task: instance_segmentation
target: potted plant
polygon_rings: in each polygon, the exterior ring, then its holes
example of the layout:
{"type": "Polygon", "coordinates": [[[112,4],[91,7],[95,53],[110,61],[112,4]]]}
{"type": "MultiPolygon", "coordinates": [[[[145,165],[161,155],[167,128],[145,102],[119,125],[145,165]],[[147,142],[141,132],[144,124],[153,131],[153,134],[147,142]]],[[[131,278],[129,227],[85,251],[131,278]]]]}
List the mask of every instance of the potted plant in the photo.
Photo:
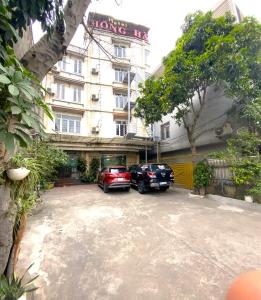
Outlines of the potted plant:
{"type": "Polygon", "coordinates": [[[17,156],[13,157],[10,163],[11,167],[6,171],[8,178],[13,181],[18,181],[22,180],[28,176],[30,172],[31,171],[27,168],[26,167],[27,164],[26,163],[25,158],[22,157],[22,155],[15,155],[17,156]]]}
{"type": "Polygon", "coordinates": [[[194,187],[199,194],[201,195],[205,195],[206,193],[206,187],[209,186],[212,180],[213,176],[213,167],[208,165],[207,161],[203,160],[204,161],[200,161],[196,166],[193,173],[193,179],[194,187]]]}
{"type": "Polygon", "coordinates": [[[11,168],[6,171],[8,178],[13,181],[18,181],[22,180],[28,176],[30,172],[31,171],[24,167],[20,167],[18,168],[11,168]]]}

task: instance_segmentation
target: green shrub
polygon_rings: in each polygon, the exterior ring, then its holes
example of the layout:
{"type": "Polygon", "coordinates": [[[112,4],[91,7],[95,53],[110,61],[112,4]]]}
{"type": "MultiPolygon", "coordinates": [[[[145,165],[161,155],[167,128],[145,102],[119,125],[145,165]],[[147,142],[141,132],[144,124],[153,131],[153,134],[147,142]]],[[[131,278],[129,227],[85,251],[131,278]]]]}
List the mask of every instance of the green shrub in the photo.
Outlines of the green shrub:
{"type": "Polygon", "coordinates": [[[249,194],[257,197],[261,197],[261,164],[259,150],[259,146],[261,143],[261,139],[259,135],[255,133],[249,132],[245,130],[240,130],[237,135],[232,138],[228,139],[227,143],[227,147],[226,151],[214,153],[211,154],[212,157],[225,159],[229,163],[231,171],[233,175],[232,179],[235,184],[239,188],[243,188],[245,194],[249,194]]]}
{"type": "Polygon", "coordinates": [[[18,208],[18,220],[21,215],[29,212],[34,206],[36,202],[37,198],[37,191],[39,190],[39,186],[48,187],[48,182],[52,182],[56,176],[58,167],[67,163],[68,157],[66,153],[59,149],[53,146],[49,145],[45,142],[41,142],[35,141],[31,146],[23,151],[21,151],[13,156],[9,163],[10,167],[25,167],[30,170],[29,174],[24,180],[11,182],[12,197],[16,204],[18,208]]]}
{"type": "Polygon", "coordinates": [[[97,178],[97,172],[99,168],[100,164],[99,160],[95,158],[93,158],[89,166],[88,173],[85,175],[80,176],[80,180],[85,183],[92,183],[96,182],[97,178]]]}
{"type": "Polygon", "coordinates": [[[208,165],[206,161],[200,161],[196,166],[193,173],[193,180],[194,188],[196,188],[199,192],[200,188],[209,186],[212,180],[213,176],[213,167],[208,165]]]}
{"type": "Polygon", "coordinates": [[[86,160],[82,158],[78,158],[77,163],[77,169],[81,174],[82,172],[82,174],[86,172],[87,166],[86,160]]]}

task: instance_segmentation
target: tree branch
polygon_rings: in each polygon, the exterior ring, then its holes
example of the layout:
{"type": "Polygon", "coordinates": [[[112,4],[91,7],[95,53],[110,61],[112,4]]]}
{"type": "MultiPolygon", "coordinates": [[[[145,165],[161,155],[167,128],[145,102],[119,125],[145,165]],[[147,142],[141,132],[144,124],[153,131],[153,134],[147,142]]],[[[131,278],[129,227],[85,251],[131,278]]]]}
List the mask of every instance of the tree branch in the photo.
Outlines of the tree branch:
{"type": "Polygon", "coordinates": [[[206,103],[206,87],[203,92],[203,96],[202,98],[200,92],[198,92],[200,102],[200,106],[198,111],[196,113],[195,111],[194,118],[192,128],[192,132],[193,132],[197,124],[197,122],[206,103]]]}
{"type": "Polygon", "coordinates": [[[41,81],[48,72],[55,64],[59,60],[61,59],[64,54],[66,49],[71,41],[78,27],[81,22],[86,11],[90,3],[90,0],[81,0],[77,1],[68,0],[64,10],[65,32],[59,30],[59,24],[56,24],[54,31],[49,39],[46,33],[34,46],[30,48],[24,56],[22,60],[23,64],[32,72],[36,75],[37,78],[41,81]]]}

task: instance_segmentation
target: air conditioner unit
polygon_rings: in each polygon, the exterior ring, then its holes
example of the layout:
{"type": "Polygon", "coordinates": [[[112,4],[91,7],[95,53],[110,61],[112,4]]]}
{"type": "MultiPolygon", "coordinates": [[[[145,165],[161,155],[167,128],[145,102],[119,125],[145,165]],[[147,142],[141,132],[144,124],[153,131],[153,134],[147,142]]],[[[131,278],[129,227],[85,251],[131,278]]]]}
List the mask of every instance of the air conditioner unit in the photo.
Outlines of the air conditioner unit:
{"type": "Polygon", "coordinates": [[[92,99],[91,97],[92,101],[98,101],[99,99],[98,95],[94,94],[92,94],[92,99]]]}
{"type": "Polygon", "coordinates": [[[221,127],[215,129],[216,136],[220,138],[223,137],[225,137],[231,134],[232,134],[233,130],[231,124],[227,122],[228,123],[226,123],[221,127]]]}
{"type": "Polygon", "coordinates": [[[53,66],[51,69],[52,72],[55,73],[59,73],[59,71],[57,67],[58,66],[53,66]]]}
{"type": "Polygon", "coordinates": [[[92,128],[92,133],[96,133],[95,134],[99,133],[99,127],[97,126],[93,127],[92,128]]]}
{"type": "Polygon", "coordinates": [[[53,88],[48,87],[47,90],[48,94],[52,96],[56,95],[55,94],[52,89],[53,88]]]}
{"type": "Polygon", "coordinates": [[[92,72],[90,72],[94,75],[98,75],[99,72],[98,71],[96,68],[92,68],[92,72]]]}

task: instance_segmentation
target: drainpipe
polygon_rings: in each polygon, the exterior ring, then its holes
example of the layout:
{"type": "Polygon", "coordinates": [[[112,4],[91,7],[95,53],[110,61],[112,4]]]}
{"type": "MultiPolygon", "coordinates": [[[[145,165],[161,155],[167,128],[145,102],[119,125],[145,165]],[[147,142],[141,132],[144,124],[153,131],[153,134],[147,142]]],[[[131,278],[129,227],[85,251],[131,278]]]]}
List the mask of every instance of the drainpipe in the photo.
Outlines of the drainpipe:
{"type": "Polygon", "coordinates": [[[147,141],[146,139],[145,152],[145,162],[147,165],[147,141]]]}
{"type": "Polygon", "coordinates": [[[160,163],[160,144],[157,140],[157,163],[160,163]]]}
{"type": "Polygon", "coordinates": [[[130,114],[130,68],[129,66],[128,73],[128,132],[126,133],[129,133],[130,129],[130,119],[131,121],[130,114]]]}

